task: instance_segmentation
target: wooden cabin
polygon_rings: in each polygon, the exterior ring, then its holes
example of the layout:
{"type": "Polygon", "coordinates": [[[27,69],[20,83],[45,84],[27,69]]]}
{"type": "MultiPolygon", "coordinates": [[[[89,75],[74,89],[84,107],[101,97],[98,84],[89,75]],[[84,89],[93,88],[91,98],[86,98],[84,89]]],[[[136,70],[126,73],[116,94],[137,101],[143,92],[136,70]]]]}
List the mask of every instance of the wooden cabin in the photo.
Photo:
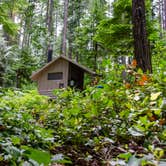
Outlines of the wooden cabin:
{"type": "Polygon", "coordinates": [[[93,76],[96,75],[95,72],[94,72],[82,65],[81,65],[74,61],[70,59],[65,56],[60,56],[46,64],[45,66],[36,72],[32,74],[31,78],[33,81],[37,81],[38,86],[38,90],[41,95],[45,95],[48,96],[53,97],[52,91],[55,89],[62,88],[73,87],[77,89],[83,90],[84,74],[85,73],[87,73],[93,76]]]}

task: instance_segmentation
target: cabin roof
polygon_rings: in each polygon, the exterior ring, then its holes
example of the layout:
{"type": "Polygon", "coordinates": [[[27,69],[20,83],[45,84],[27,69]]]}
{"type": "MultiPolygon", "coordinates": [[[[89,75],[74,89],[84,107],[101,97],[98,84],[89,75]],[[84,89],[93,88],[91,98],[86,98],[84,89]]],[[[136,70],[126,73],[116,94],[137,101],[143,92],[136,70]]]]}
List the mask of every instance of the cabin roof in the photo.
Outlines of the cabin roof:
{"type": "Polygon", "coordinates": [[[96,73],[90,69],[84,66],[69,58],[65,56],[62,55],[58,57],[48,63],[40,69],[34,73],[32,74],[30,78],[33,80],[37,80],[38,75],[43,71],[47,69],[47,68],[58,60],[61,59],[63,59],[75,65],[81,69],[85,72],[91,74],[92,75],[96,75],[96,73]]]}

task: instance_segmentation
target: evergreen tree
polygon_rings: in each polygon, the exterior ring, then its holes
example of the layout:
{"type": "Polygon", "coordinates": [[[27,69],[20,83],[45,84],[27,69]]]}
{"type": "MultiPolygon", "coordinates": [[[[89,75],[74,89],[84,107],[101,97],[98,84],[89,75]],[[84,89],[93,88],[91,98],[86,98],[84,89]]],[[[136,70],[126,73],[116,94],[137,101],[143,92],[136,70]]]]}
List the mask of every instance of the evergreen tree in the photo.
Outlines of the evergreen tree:
{"type": "Polygon", "coordinates": [[[67,45],[66,47],[67,40],[66,42],[67,38],[67,32],[68,18],[68,14],[69,0],[64,0],[64,11],[63,26],[62,38],[61,55],[62,53],[65,57],[67,52],[66,51],[67,47],[66,49],[67,45]]]}
{"type": "Polygon", "coordinates": [[[101,54],[102,46],[101,48],[97,41],[94,40],[94,38],[97,32],[97,26],[99,25],[100,21],[106,18],[106,11],[108,6],[105,0],[95,0],[91,1],[85,1],[87,2],[81,4],[84,8],[81,12],[82,17],[80,18],[80,22],[78,27],[76,29],[76,37],[74,42],[76,47],[77,57],[77,59],[83,63],[84,64],[96,70],[98,68],[97,65],[97,60],[102,57],[102,52],[101,54]],[[88,9],[87,7],[88,5],[88,9]]]}
{"type": "Polygon", "coordinates": [[[131,56],[133,51],[133,47],[132,45],[133,39],[132,34],[131,15],[131,1],[129,0],[117,0],[113,2],[112,7],[112,17],[110,18],[105,19],[100,22],[100,24],[97,29],[97,33],[95,37],[95,40],[107,50],[107,54],[108,54],[115,57],[124,56],[131,56]]]}

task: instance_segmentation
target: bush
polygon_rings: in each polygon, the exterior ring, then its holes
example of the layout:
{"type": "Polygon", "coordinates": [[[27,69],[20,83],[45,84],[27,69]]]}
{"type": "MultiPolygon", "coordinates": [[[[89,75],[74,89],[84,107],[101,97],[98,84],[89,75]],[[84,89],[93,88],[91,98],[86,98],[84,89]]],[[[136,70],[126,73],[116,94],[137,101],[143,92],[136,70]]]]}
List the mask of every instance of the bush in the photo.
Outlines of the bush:
{"type": "Polygon", "coordinates": [[[64,90],[65,89],[55,90],[56,100],[50,101],[47,97],[41,96],[34,90],[21,92],[21,91],[9,89],[1,89],[0,96],[0,132],[0,164],[4,165],[24,165],[28,163],[30,165],[38,165],[42,164],[47,165],[57,163],[68,165],[91,165],[95,164],[102,165],[108,164],[113,165],[121,165],[129,163],[132,165],[135,162],[144,165],[148,165],[151,159],[151,165],[161,161],[165,156],[166,116],[166,105],[165,101],[166,97],[165,77],[160,75],[160,77],[144,75],[143,73],[133,72],[131,76],[130,86],[126,86],[115,72],[109,72],[99,84],[104,88],[90,87],[81,92],[70,89],[64,90]]]}

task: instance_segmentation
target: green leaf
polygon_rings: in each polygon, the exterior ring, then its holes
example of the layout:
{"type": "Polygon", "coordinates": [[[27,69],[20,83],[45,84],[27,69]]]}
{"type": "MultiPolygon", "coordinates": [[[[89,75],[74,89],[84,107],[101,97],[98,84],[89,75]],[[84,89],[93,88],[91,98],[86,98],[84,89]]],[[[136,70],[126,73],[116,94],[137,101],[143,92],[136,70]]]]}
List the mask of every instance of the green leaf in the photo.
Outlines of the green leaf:
{"type": "Polygon", "coordinates": [[[152,93],[150,99],[152,101],[156,100],[162,93],[163,92],[158,92],[156,93],[152,93]]]}
{"type": "Polygon", "coordinates": [[[139,118],[141,122],[141,123],[146,125],[148,121],[147,116],[144,116],[139,118]]]}
{"type": "Polygon", "coordinates": [[[32,147],[25,146],[20,147],[24,150],[26,151],[23,152],[23,156],[24,155],[30,159],[37,161],[39,164],[43,164],[47,165],[51,162],[51,158],[50,153],[49,153],[45,151],[40,150],[31,148],[32,147]]]}
{"type": "Polygon", "coordinates": [[[133,156],[129,159],[128,166],[139,166],[141,161],[135,157],[133,156]]]}
{"type": "Polygon", "coordinates": [[[65,156],[62,154],[57,154],[53,156],[52,161],[53,161],[60,164],[72,164],[72,162],[69,157],[65,156]]]}
{"type": "Polygon", "coordinates": [[[131,153],[122,153],[124,154],[119,154],[118,157],[119,158],[125,159],[127,162],[132,155],[131,153]]]}
{"type": "Polygon", "coordinates": [[[19,137],[13,136],[11,136],[11,140],[14,145],[19,145],[21,141],[19,137]]]}
{"type": "Polygon", "coordinates": [[[129,131],[131,135],[136,136],[143,136],[145,135],[141,132],[133,128],[129,128],[128,131],[129,131]]]}
{"type": "Polygon", "coordinates": [[[139,68],[137,72],[139,74],[143,74],[143,73],[142,69],[139,68]]]}
{"type": "Polygon", "coordinates": [[[160,115],[161,111],[160,109],[153,109],[154,113],[154,114],[159,115],[160,115]]]}

